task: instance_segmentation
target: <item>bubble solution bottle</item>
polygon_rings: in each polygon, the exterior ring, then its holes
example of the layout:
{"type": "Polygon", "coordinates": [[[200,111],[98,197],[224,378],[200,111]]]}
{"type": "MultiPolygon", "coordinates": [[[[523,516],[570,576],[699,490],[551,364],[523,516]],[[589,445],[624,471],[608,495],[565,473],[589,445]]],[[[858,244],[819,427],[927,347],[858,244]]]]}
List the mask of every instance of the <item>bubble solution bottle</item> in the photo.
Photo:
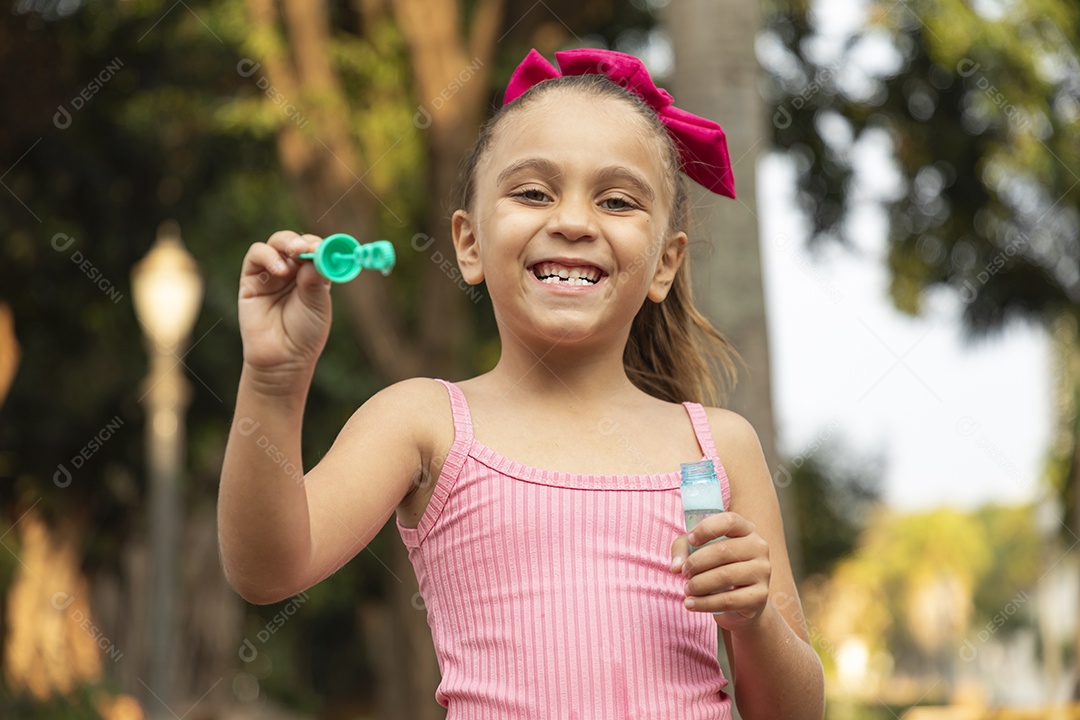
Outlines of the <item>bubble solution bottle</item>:
{"type": "MultiPolygon", "coordinates": [[[[681,464],[681,484],[680,489],[684,511],[685,526],[688,532],[707,516],[725,511],[721,486],[715,471],[713,459],[705,459],[697,462],[681,464]]],[[[701,547],[690,545],[691,553],[701,547]]],[[[705,544],[718,541],[723,538],[716,538],[705,544]]]]}
{"type": "MultiPolygon", "coordinates": [[[[706,517],[713,514],[725,512],[722,490],[712,459],[705,459],[695,462],[681,464],[681,482],[680,489],[684,512],[685,526],[687,533],[706,517]]],[[[725,539],[724,536],[710,540],[702,546],[688,545],[691,553],[706,545],[725,539]]],[[[717,611],[712,614],[722,614],[722,611],[717,611]]],[[[724,588],[721,592],[730,588],[724,588]]]]}

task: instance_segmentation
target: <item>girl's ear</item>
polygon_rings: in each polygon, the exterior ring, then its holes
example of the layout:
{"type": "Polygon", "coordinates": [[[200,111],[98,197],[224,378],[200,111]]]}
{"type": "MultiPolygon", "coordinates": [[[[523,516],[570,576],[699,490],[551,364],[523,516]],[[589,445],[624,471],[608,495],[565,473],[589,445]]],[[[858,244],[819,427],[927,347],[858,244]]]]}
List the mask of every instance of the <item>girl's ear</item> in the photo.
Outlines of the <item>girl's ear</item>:
{"type": "Polygon", "coordinates": [[[474,285],[484,280],[484,273],[480,253],[479,244],[471,218],[466,210],[457,209],[452,216],[452,237],[459,268],[463,277],[469,284],[474,285]]]}
{"type": "Polygon", "coordinates": [[[667,240],[657,264],[656,270],[649,288],[647,297],[654,302],[659,303],[665,299],[674,280],[676,272],[684,259],[688,240],[685,232],[680,232],[667,240]]]}

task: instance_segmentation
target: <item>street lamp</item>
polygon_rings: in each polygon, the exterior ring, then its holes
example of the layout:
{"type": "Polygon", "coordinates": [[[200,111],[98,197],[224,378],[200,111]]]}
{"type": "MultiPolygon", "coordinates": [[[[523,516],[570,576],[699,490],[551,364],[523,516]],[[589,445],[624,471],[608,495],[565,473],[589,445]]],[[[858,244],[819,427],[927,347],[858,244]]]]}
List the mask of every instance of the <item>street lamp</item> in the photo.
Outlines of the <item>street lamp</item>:
{"type": "Polygon", "coordinates": [[[146,698],[153,718],[166,718],[172,715],[176,620],[174,607],[177,590],[177,549],[180,538],[180,485],[185,442],[183,415],[190,397],[190,384],[183,375],[179,353],[186,346],[202,300],[203,283],[194,260],[181,241],[178,223],[168,220],[159,226],[157,238],[149,253],[132,268],[133,302],[150,355],[150,372],[144,383],[140,400],[146,410],[145,439],[149,466],[150,544],[150,564],[148,686],[154,697],[146,698]]]}

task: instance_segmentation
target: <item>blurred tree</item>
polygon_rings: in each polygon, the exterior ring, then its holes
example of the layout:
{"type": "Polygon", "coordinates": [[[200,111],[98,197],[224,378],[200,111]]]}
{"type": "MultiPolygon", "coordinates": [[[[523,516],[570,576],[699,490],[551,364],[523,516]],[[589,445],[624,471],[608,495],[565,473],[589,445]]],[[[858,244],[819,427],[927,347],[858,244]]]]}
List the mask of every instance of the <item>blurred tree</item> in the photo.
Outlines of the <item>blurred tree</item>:
{"type": "MultiPolygon", "coordinates": [[[[927,689],[939,678],[950,679],[965,638],[977,638],[972,628],[981,629],[1011,603],[1022,605],[1039,580],[1039,538],[1030,505],[1014,507],[987,506],[969,514],[948,508],[900,515],[880,506],[873,511],[853,553],[836,564],[824,583],[815,583],[807,601],[808,613],[820,629],[817,646],[833,669],[837,649],[847,638],[856,637],[867,643],[874,657],[892,657],[891,662],[871,662],[894,673],[927,679],[927,689]]],[[[1007,622],[993,628],[1002,638],[1031,625],[1021,614],[1010,614],[1007,622]]],[[[938,688],[946,697],[948,688],[938,688]]]]}
{"type": "MultiPolygon", "coordinates": [[[[452,377],[491,361],[498,347],[485,301],[470,304],[439,265],[450,256],[442,197],[453,177],[454,149],[465,147],[528,45],[549,54],[568,43],[614,44],[620,35],[655,22],[647,9],[613,1],[491,2],[428,8],[461,21],[440,28],[401,28],[418,10],[409,2],[312,3],[227,0],[219,3],[106,2],[93,7],[47,0],[20,0],[0,22],[0,93],[20,100],[0,107],[6,132],[0,135],[4,203],[0,205],[0,303],[13,309],[15,341],[0,346],[5,363],[18,341],[23,359],[0,415],[0,491],[6,531],[30,508],[75,539],[98,627],[125,655],[104,667],[109,680],[152,701],[138,681],[145,567],[139,385],[146,368],[142,347],[129,300],[129,269],[147,250],[162,218],[176,218],[208,281],[205,304],[184,361],[197,392],[190,411],[183,610],[183,692],[204,709],[227,700],[269,694],[314,711],[325,700],[378,691],[386,717],[434,714],[434,660],[422,606],[414,604],[415,579],[391,527],[334,577],[311,589],[305,604],[282,628],[274,624],[284,605],[247,609],[247,627],[236,618],[243,609],[220,575],[214,543],[214,496],[241,361],[234,300],[240,260],[248,245],[283,227],[389,237],[401,251],[392,283],[376,276],[334,290],[344,302],[315,375],[304,425],[305,466],[312,465],[354,409],[385,383],[418,372],[452,377]],[[247,640],[257,651],[235,676],[247,640]]],[[[24,572],[13,530],[0,553],[0,579],[9,590],[24,572]]],[[[12,618],[5,597],[0,615],[25,627],[40,625],[33,617],[12,618]]],[[[54,612],[46,599],[26,605],[41,613],[54,612]]]]}
{"type": "Polygon", "coordinates": [[[881,498],[883,460],[879,457],[872,460],[852,459],[852,453],[833,440],[814,443],[798,456],[785,459],[775,475],[778,483],[792,488],[804,570],[807,576],[829,572],[836,563],[854,551],[860,534],[865,528],[881,498]]]}
{"type": "MultiPolygon", "coordinates": [[[[888,210],[890,290],[896,308],[917,315],[934,292],[960,300],[963,327],[972,341],[999,331],[1013,318],[1035,322],[1046,328],[1075,327],[1080,313],[1080,124],[1080,6],[1070,0],[1021,0],[1009,3],[969,3],[960,1],[869,2],[865,23],[841,43],[831,43],[820,30],[821,19],[807,0],[779,1],[758,50],[772,75],[773,132],[776,145],[790,152],[798,168],[799,197],[812,225],[812,246],[828,239],[850,245],[850,212],[863,203],[882,203],[888,210]],[[890,145],[897,168],[871,170],[879,178],[897,170],[899,179],[892,188],[877,188],[856,173],[859,151],[876,142],[890,145]]],[[[1056,442],[1045,474],[1067,511],[1059,526],[1065,548],[1074,547],[1080,534],[1080,422],[1076,410],[1080,396],[1080,366],[1063,361],[1058,381],[1060,426],[1068,432],[1067,442],[1056,442]]]]}
{"type": "MultiPolygon", "coordinates": [[[[985,624],[1016,598],[1018,592],[1023,592],[1034,587],[1042,574],[1042,543],[1032,507],[1028,505],[1014,506],[1003,506],[991,504],[983,507],[974,513],[974,519],[983,527],[983,532],[994,546],[993,562],[976,588],[974,598],[975,625],[985,624]]],[[[1018,617],[1015,627],[1023,625],[1018,617]]]]}
{"type": "MultiPolygon", "coordinates": [[[[146,367],[139,330],[130,305],[129,268],[146,252],[162,217],[177,216],[197,227],[199,194],[220,189],[238,173],[254,179],[267,157],[255,144],[209,134],[207,109],[221,92],[233,92],[240,81],[208,70],[234,61],[195,15],[181,12],[163,20],[159,7],[108,3],[90,12],[78,12],[78,5],[21,2],[0,21],[4,59],[0,92],[21,102],[3,104],[5,134],[0,140],[5,201],[0,208],[0,297],[13,309],[15,333],[25,353],[0,418],[0,501],[12,529],[2,552],[16,561],[8,591],[30,587],[37,596],[15,607],[10,596],[3,599],[7,632],[67,622],[86,638],[78,617],[53,604],[54,593],[70,593],[91,627],[123,654],[116,662],[103,663],[110,682],[152,700],[138,681],[145,646],[143,588],[146,569],[142,507],[143,478],[138,387],[146,367]],[[21,522],[37,515],[78,555],[63,557],[87,578],[33,586],[20,581],[33,574],[16,553],[29,552],[21,522]]],[[[209,466],[220,463],[206,430],[221,434],[228,421],[220,399],[239,366],[221,358],[236,357],[236,343],[215,328],[222,317],[223,247],[197,238],[193,244],[211,281],[211,295],[194,337],[203,340],[184,360],[202,385],[192,413],[192,474],[188,487],[183,574],[190,578],[180,602],[187,631],[177,651],[189,661],[177,683],[195,700],[212,688],[211,703],[228,691],[220,681],[235,664],[240,604],[221,579],[213,538],[213,496],[209,466]]],[[[235,298],[235,272],[229,270],[227,297],[235,298]]],[[[49,647],[50,654],[75,652],[62,644],[49,647]]],[[[260,215],[248,214],[245,224],[257,224],[260,215]]],[[[5,643],[6,658],[18,650],[5,643]]],[[[66,571],[49,577],[72,578],[66,571]]]]}

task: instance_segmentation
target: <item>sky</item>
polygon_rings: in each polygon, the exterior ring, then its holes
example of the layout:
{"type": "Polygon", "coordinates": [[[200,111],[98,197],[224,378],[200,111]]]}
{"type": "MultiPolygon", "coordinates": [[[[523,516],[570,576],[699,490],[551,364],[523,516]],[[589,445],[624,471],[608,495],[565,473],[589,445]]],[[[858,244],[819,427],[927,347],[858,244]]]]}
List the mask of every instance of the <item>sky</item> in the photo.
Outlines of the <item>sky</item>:
{"type": "MultiPolygon", "coordinates": [[[[1052,426],[1052,371],[1047,332],[1021,323],[1011,324],[1002,334],[973,345],[965,344],[959,319],[961,302],[954,292],[929,295],[925,315],[915,319],[894,309],[888,295],[885,225],[882,213],[864,210],[853,220],[858,254],[835,248],[816,259],[805,250],[805,233],[793,200],[794,168],[782,154],[762,155],[758,168],[760,234],[778,443],[784,454],[798,454],[816,440],[833,439],[857,457],[884,455],[884,501],[898,510],[915,511],[943,505],[970,509],[987,502],[1016,503],[1036,499],[1052,426]]],[[[864,168],[879,169],[888,163],[887,148],[879,147],[865,154],[864,168]]]]}

